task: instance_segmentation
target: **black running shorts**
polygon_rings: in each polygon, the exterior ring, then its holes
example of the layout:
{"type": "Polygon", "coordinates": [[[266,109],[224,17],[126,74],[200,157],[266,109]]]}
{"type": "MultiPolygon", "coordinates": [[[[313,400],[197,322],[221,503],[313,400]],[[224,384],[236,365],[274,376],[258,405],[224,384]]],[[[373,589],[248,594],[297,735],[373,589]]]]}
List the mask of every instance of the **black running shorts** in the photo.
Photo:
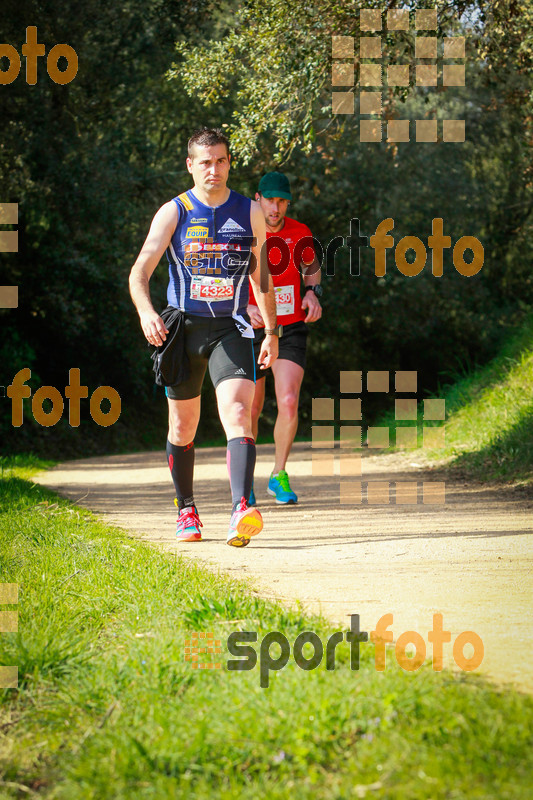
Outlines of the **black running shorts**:
{"type": "MultiPolygon", "coordinates": [[[[305,322],[299,321],[283,327],[283,334],[279,341],[279,352],[278,359],[285,359],[293,362],[305,369],[308,328],[305,322]]],[[[269,372],[270,368],[266,369],[260,369],[258,358],[260,352],[261,344],[264,338],[264,329],[255,329],[254,352],[256,364],[256,376],[257,380],[264,377],[269,372]]]]}
{"type": "Polygon", "coordinates": [[[225,379],[244,378],[255,382],[255,367],[253,349],[253,339],[242,337],[232,317],[205,317],[185,314],[185,348],[190,364],[190,377],[178,385],[166,387],[166,396],[172,399],[189,399],[199,396],[207,367],[215,389],[225,379]]]}

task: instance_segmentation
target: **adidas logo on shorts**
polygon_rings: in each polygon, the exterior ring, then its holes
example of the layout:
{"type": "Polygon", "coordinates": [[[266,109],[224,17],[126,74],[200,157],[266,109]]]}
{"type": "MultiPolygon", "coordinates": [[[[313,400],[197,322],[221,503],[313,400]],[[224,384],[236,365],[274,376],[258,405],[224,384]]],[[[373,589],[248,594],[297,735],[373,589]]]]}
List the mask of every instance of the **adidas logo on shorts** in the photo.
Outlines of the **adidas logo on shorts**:
{"type": "Polygon", "coordinates": [[[218,233],[223,233],[227,234],[245,232],[245,229],[232,219],[232,218],[228,218],[228,219],[224,224],[218,231],[218,233]]]}
{"type": "Polygon", "coordinates": [[[243,368],[240,368],[233,374],[238,375],[246,375],[246,373],[244,369],[243,368]]]}

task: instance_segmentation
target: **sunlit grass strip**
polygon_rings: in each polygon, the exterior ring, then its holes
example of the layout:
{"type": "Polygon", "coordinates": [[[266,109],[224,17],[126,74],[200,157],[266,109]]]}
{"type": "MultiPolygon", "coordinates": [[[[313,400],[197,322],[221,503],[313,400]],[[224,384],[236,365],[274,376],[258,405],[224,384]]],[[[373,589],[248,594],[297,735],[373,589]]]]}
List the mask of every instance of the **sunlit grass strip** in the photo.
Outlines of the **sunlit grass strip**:
{"type": "Polygon", "coordinates": [[[2,634],[0,663],[19,664],[20,689],[1,692],[0,797],[35,796],[65,800],[75,798],[243,798],[272,797],[326,798],[367,795],[379,798],[527,798],[532,765],[533,700],[515,693],[497,691],[480,678],[425,669],[409,674],[395,667],[392,654],[385,673],[375,672],[372,645],[362,645],[360,671],[350,671],[348,644],[339,645],[337,670],[303,672],[290,659],[286,669],[272,674],[268,691],[259,687],[259,668],[248,672],[194,671],[184,657],[184,641],[190,631],[212,631],[224,645],[230,630],[257,630],[259,643],[268,631],[281,631],[291,643],[302,630],[314,630],[324,642],[333,631],[323,621],[260,599],[246,584],[209,572],[190,561],[168,555],[98,522],[92,515],[13,474],[1,483],[0,558],[2,581],[19,583],[19,634],[2,634]]]}
{"type": "MultiPolygon", "coordinates": [[[[441,460],[448,460],[450,466],[465,475],[479,480],[494,479],[531,483],[533,478],[533,317],[530,317],[519,331],[505,343],[500,354],[487,365],[465,376],[457,376],[455,382],[440,389],[438,395],[446,400],[446,447],[433,451],[424,450],[420,453],[441,460]]],[[[418,445],[421,446],[422,404],[418,405],[418,445]]],[[[379,424],[392,426],[396,424],[390,413],[380,420],[379,424]]]]}

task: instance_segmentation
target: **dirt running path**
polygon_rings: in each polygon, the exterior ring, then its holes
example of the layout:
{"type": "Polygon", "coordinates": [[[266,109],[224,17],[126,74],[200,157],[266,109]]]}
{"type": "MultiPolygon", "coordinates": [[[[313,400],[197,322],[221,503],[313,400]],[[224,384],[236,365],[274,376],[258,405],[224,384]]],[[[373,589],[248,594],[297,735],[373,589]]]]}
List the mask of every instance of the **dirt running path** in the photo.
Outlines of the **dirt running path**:
{"type": "MultiPolygon", "coordinates": [[[[350,614],[359,613],[362,630],[372,631],[383,614],[394,613],[393,631],[395,640],[403,631],[419,631],[431,651],[427,636],[435,611],[443,614],[445,629],[451,630],[452,640],[465,629],[476,632],[483,640],[486,655],[479,671],[533,693],[533,661],[529,649],[532,638],[533,502],[518,498],[511,490],[446,482],[446,504],[440,505],[381,505],[339,505],[339,478],[311,478],[311,447],[297,443],[290,460],[291,481],[301,500],[298,506],[282,507],[266,496],[266,486],[273,459],[273,446],[259,446],[256,473],[256,493],[265,524],[264,532],[242,550],[225,546],[230,507],[224,448],[197,449],[194,491],[204,526],[202,543],[176,544],[173,493],[163,452],[87,459],[65,463],[35,479],[85,507],[104,514],[107,521],[143,538],[237,576],[251,578],[260,595],[290,602],[300,600],[309,611],[319,611],[346,630],[350,614]]],[[[366,456],[363,479],[387,481],[421,481],[429,475],[403,455],[366,456]]],[[[447,663],[452,665],[452,644],[446,644],[447,663]]],[[[472,653],[467,644],[465,657],[472,653]]]]}

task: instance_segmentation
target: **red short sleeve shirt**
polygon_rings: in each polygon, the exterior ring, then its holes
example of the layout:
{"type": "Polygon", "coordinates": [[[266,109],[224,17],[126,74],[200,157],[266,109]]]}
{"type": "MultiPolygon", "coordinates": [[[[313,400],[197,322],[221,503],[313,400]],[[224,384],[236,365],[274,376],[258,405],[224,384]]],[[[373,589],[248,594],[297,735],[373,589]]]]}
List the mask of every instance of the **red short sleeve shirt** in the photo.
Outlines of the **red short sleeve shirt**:
{"type": "MultiPolygon", "coordinates": [[[[301,309],[301,286],[302,280],[300,271],[295,264],[294,255],[298,260],[299,264],[312,262],[315,254],[311,231],[306,225],[286,216],[283,228],[276,233],[267,231],[267,245],[268,265],[272,275],[276,300],[277,319],[280,324],[288,325],[305,319],[306,311],[301,309]]],[[[249,305],[257,305],[252,285],[250,281],[250,290],[249,305]]]]}

